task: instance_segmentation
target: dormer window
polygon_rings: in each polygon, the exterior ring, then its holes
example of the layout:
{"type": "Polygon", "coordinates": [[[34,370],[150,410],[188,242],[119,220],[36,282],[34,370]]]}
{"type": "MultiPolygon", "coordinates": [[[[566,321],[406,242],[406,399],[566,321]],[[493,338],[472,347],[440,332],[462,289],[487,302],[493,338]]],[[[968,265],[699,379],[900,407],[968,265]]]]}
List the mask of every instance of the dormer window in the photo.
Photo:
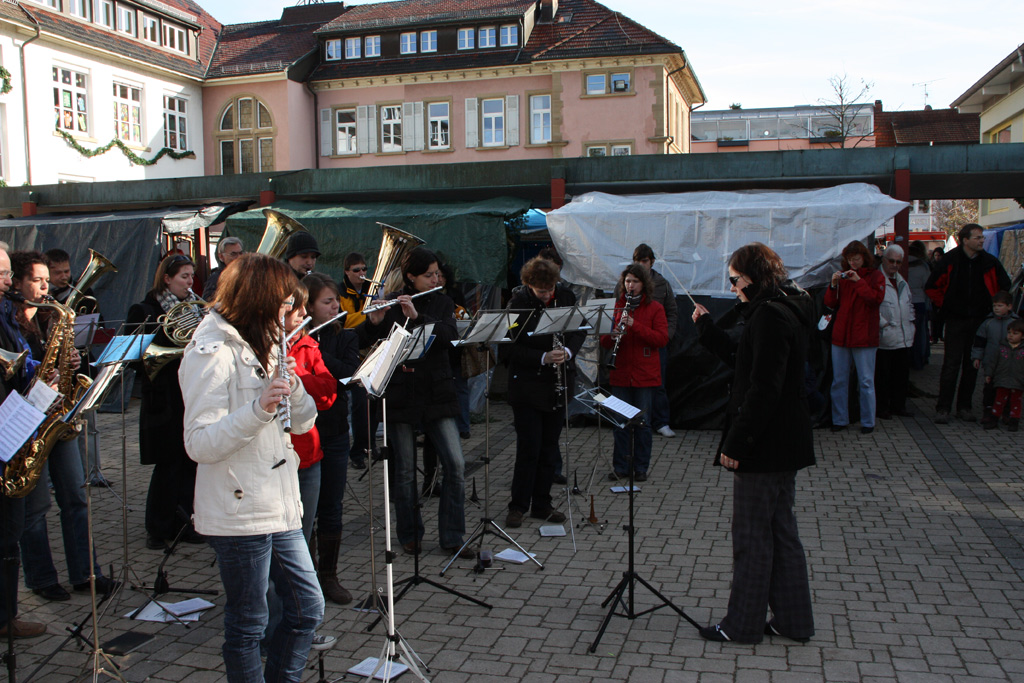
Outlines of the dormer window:
{"type": "Polygon", "coordinates": [[[463,28],[458,30],[457,39],[457,45],[459,50],[465,50],[474,48],[474,43],[475,31],[471,28],[463,28]]]}
{"type": "Polygon", "coordinates": [[[135,9],[119,5],[118,10],[118,31],[125,33],[132,36],[136,35],[135,16],[135,9]]]}
{"type": "Polygon", "coordinates": [[[514,47],[518,45],[518,25],[506,25],[501,27],[500,32],[500,45],[503,47],[514,47]]]}
{"type": "Polygon", "coordinates": [[[414,32],[400,34],[400,54],[415,54],[417,50],[417,34],[414,32]]]}
{"type": "Polygon", "coordinates": [[[142,17],[142,36],[144,40],[154,43],[159,44],[160,42],[159,24],[156,18],[144,14],[142,17]]]}
{"type": "Polygon", "coordinates": [[[381,54],[381,40],[380,36],[369,36],[365,38],[365,57],[379,57],[381,54]]]}
{"type": "Polygon", "coordinates": [[[437,30],[430,30],[428,31],[424,31],[420,33],[420,51],[424,53],[433,52],[437,51],[437,30]]]}
{"type": "Polygon", "coordinates": [[[115,21],[114,4],[113,0],[100,0],[98,7],[98,14],[97,21],[107,27],[113,29],[115,26],[115,21]]]}
{"type": "Polygon", "coordinates": [[[164,43],[170,49],[185,54],[189,53],[186,31],[181,28],[164,22],[164,43]]]}
{"type": "Polygon", "coordinates": [[[496,47],[496,27],[483,27],[479,29],[479,48],[491,48],[496,47]]]}
{"type": "Polygon", "coordinates": [[[358,59],[361,55],[361,39],[357,37],[358,38],[345,38],[345,59],[358,59]]]}
{"type": "Polygon", "coordinates": [[[325,59],[328,61],[333,61],[340,60],[342,55],[342,43],[340,39],[334,39],[325,41],[325,59]]]}
{"type": "Polygon", "coordinates": [[[70,14],[88,20],[90,17],[90,4],[89,0],[68,0],[68,10],[70,14]]]}

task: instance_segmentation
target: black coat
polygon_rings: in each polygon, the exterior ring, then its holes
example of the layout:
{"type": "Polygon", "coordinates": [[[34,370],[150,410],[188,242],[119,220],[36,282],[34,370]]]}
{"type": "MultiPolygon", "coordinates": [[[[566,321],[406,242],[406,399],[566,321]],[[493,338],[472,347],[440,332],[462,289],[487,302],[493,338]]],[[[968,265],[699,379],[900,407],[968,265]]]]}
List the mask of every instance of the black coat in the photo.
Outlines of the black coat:
{"type": "MultiPolygon", "coordinates": [[[[434,323],[433,332],[435,338],[423,358],[400,365],[395,371],[385,393],[388,420],[392,422],[418,424],[458,415],[459,411],[453,374],[449,358],[449,350],[458,336],[454,315],[454,304],[451,298],[439,291],[413,300],[418,316],[415,320],[409,320],[402,311],[401,306],[396,304],[389,308],[380,324],[374,326],[368,318],[356,328],[361,348],[387,336],[395,323],[413,329],[428,323],[434,323]]],[[[411,294],[416,293],[407,288],[404,293],[411,294]]],[[[398,294],[392,294],[387,298],[394,298],[398,294]]]]}
{"type": "MultiPolygon", "coordinates": [[[[528,334],[535,329],[547,304],[534,297],[530,289],[524,286],[514,293],[509,303],[509,309],[513,311],[523,311],[516,319],[516,325],[513,331],[514,341],[501,346],[503,358],[509,363],[508,398],[510,404],[524,404],[539,410],[550,411],[564,406],[563,397],[573,389],[576,373],[575,359],[585,340],[586,332],[576,331],[564,335],[564,346],[571,352],[572,358],[566,367],[566,389],[560,394],[555,392],[556,374],[554,366],[541,364],[542,356],[553,348],[554,335],[532,336],[528,334]]],[[[553,307],[571,307],[576,303],[576,296],[568,288],[558,285],[555,292],[553,307]]]]}
{"type": "MultiPolygon", "coordinates": [[[[359,365],[358,344],[357,336],[352,330],[342,329],[335,333],[332,325],[315,333],[312,337],[319,343],[319,349],[325,365],[335,379],[339,380],[351,377],[359,365]]],[[[319,411],[316,423],[316,427],[321,437],[331,437],[348,433],[348,392],[339,384],[337,398],[332,406],[326,410],[319,411]]],[[[341,327],[339,322],[336,327],[341,327]]]]}
{"type": "Polygon", "coordinates": [[[769,472],[794,471],[815,464],[812,428],[804,383],[805,367],[814,311],[813,301],[805,292],[794,288],[786,293],[776,290],[765,293],[748,304],[739,303],[738,310],[746,323],[737,343],[705,315],[697,320],[700,342],[735,370],[723,434],[715,459],[717,465],[721,453],[739,462],[739,472],[769,472]]]}
{"type": "MultiPolygon", "coordinates": [[[[178,380],[180,357],[165,365],[153,380],[149,379],[140,362],[135,364],[137,376],[141,382],[141,403],[139,423],[140,457],[141,463],[145,465],[172,463],[181,458],[188,458],[183,439],[184,421],[184,404],[178,380]]],[[[126,333],[134,333],[134,328],[145,321],[144,329],[146,333],[156,333],[155,345],[170,347],[177,346],[168,339],[156,321],[164,312],[154,295],[150,292],[142,302],[132,305],[126,316],[126,333]]]]}

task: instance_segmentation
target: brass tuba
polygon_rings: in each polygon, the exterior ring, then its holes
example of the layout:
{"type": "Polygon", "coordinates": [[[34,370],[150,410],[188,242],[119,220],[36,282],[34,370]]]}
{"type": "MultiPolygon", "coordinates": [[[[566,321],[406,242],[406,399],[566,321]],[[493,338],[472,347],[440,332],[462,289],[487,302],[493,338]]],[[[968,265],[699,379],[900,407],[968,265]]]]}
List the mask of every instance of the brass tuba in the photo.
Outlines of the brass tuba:
{"type": "Polygon", "coordinates": [[[368,306],[371,299],[386,292],[381,292],[391,275],[400,269],[402,261],[408,252],[420,245],[424,244],[424,240],[397,228],[378,222],[383,232],[383,238],[372,279],[368,279],[370,286],[364,299],[360,312],[364,311],[368,306]]]}
{"type": "Polygon", "coordinates": [[[24,350],[19,353],[0,348],[0,372],[3,376],[5,381],[11,379],[20,372],[27,358],[28,351],[24,350]]]}
{"type": "Polygon", "coordinates": [[[90,258],[76,284],[71,286],[71,292],[63,304],[76,313],[82,312],[78,309],[78,304],[85,298],[93,299],[84,293],[102,275],[108,272],[117,273],[117,267],[107,258],[90,248],[90,258]]]}
{"type": "Polygon", "coordinates": [[[282,258],[286,251],[289,238],[297,232],[309,232],[304,226],[294,219],[280,212],[270,209],[263,209],[263,213],[267,219],[265,230],[256,252],[278,259],[282,258]]]}
{"type": "Polygon", "coordinates": [[[23,445],[8,463],[0,480],[4,495],[14,498],[20,498],[29,494],[37,484],[50,453],[59,440],[69,440],[77,437],[77,427],[63,419],[79,401],[92,382],[88,376],[74,373],[71,368],[72,354],[79,354],[74,344],[74,325],[76,316],[73,310],[49,298],[41,303],[19,302],[29,306],[51,309],[55,315],[55,320],[44,356],[36,370],[29,388],[56,369],[59,374],[58,391],[62,396],[50,410],[34,437],[23,445]]]}

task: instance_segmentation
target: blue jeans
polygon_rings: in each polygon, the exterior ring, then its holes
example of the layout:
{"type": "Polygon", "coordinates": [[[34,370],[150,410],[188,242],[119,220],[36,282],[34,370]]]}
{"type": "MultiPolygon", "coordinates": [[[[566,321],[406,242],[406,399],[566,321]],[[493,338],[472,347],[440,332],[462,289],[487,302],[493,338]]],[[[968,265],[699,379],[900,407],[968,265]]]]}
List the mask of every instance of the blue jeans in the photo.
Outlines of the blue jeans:
{"type": "Polygon", "coordinates": [[[849,384],[852,364],[857,371],[861,422],[863,427],[874,427],[876,403],[874,380],[876,348],[849,348],[832,345],[833,382],[831,386],[832,418],[833,425],[844,426],[849,424],[849,384]]]}
{"type": "MultiPolygon", "coordinates": [[[[457,548],[462,545],[465,531],[464,502],[465,497],[464,462],[459,436],[454,418],[448,417],[423,424],[422,429],[434,444],[443,472],[439,510],[439,540],[442,548],[457,548]]],[[[406,423],[388,423],[387,433],[394,457],[392,491],[396,512],[396,522],[399,542],[403,544],[421,540],[424,534],[424,526],[417,502],[418,498],[414,477],[416,464],[415,449],[415,435],[413,425],[406,423]]]]}
{"type": "Polygon", "coordinates": [[[666,388],[668,351],[667,347],[659,348],[661,379],[661,385],[653,389],[652,409],[648,420],[653,429],[658,429],[664,426],[670,426],[670,408],[666,388]]]}
{"type": "Polygon", "coordinates": [[[289,531],[251,536],[207,537],[216,554],[225,593],[223,654],[228,683],[272,683],[301,681],[315,630],[323,618],[325,605],[307,545],[299,529],[289,531]],[[268,625],[267,594],[270,579],[283,606],[281,622],[269,637],[265,672],[261,663],[259,644],[268,625]]]}
{"type": "Polygon", "coordinates": [[[628,425],[624,428],[615,427],[613,435],[614,446],[613,457],[613,469],[621,476],[627,476],[629,472],[629,458],[633,454],[636,473],[646,473],[650,465],[652,445],[651,411],[655,387],[623,387],[611,386],[611,392],[615,397],[640,409],[643,423],[638,425],[628,425]]]}
{"type": "MultiPolygon", "coordinates": [[[[31,589],[39,589],[59,583],[58,574],[53,562],[47,531],[46,516],[51,506],[49,482],[53,482],[54,492],[60,511],[60,520],[69,580],[73,584],[81,584],[89,581],[90,565],[88,513],[84,487],[85,477],[77,438],[70,441],[59,441],[50,454],[45,468],[36,486],[25,498],[25,522],[20,544],[26,586],[31,589]]],[[[100,569],[93,559],[96,576],[102,576],[100,569]]]]}
{"type": "Polygon", "coordinates": [[[316,508],[316,515],[319,520],[319,530],[324,533],[341,534],[343,527],[343,500],[347,479],[347,473],[350,449],[348,433],[327,437],[322,437],[320,442],[325,456],[320,463],[320,479],[319,502],[316,508]]]}
{"type": "Polygon", "coordinates": [[[470,409],[469,405],[470,395],[467,379],[462,377],[460,373],[456,371],[454,381],[457,399],[459,407],[459,414],[456,418],[456,424],[457,428],[460,433],[469,433],[471,429],[470,409]]]}
{"type": "Polygon", "coordinates": [[[311,537],[314,522],[318,508],[321,488],[321,461],[298,471],[300,498],[303,505],[302,526],[302,532],[307,544],[311,537]]]}

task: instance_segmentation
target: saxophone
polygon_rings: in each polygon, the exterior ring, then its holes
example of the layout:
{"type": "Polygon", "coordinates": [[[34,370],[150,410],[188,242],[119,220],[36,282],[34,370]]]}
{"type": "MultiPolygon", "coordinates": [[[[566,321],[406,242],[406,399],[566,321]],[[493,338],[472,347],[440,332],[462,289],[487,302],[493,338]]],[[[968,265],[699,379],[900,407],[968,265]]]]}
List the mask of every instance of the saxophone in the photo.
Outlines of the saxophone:
{"type": "Polygon", "coordinates": [[[0,480],[4,495],[14,498],[20,498],[29,494],[38,482],[50,453],[58,441],[75,439],[79,431],[74,425],[66,421],[65,417],[79,401],[92,382],[88,376],[74,373],[71,366],[72,354],[78,354],[74,344],[74,324],[76,316],[73,310],[48,297],[42,303],[35,303],[19,300],[22,304],[39,308],[50,309],[56,317],[44,356],[36,370],[29,389],[56,369],[59,374],[57,389],[62,396],[49,411],[34,437],[23,445],[8,463],[0,480]]]}

